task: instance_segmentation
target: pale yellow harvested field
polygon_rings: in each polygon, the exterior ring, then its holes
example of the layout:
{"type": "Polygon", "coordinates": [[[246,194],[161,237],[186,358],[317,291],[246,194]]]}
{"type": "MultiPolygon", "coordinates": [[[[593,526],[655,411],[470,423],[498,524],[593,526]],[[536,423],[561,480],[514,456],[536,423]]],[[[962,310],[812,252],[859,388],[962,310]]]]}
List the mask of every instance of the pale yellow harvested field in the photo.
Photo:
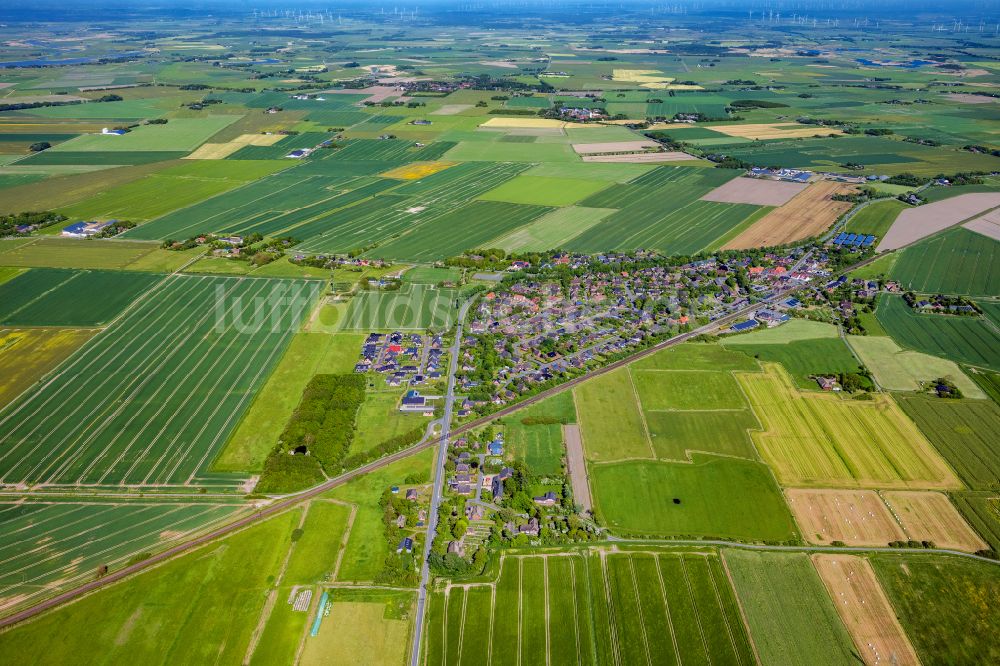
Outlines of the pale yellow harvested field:
{"type": "Polygon", "coordinates": [[[380,174],[382,177],[406,180],[416,180],[444,170],[457,164],[453,162],[436,161],[434,162],[419,162],[407,164],[390,170],[380,174]]]}
{"type": "Polygon", "coordinates": [[[575,123],[553,119],[525,117],[500,117],[496,118],[492,118],[478,126],[484,128],[517,129],[542,129],[551,128],[558,129],[571,128],[575,129],[596,128],[601,126],[595,123],[575,123]]]}
{"type": "Polygon", "coordinates": [[[1000,205],[1000,193],[992,192],[964,194],[947,199],[904,210],[900,213],[877,247],[878,251],[897,249],[915,242],[944,229],[977,216],[1000,205]]]}
{"type": "Polygon", "coordinates": [[[949,93],[944,95],[947,99],[958,102],[970,104],[988,104],[1000,102],[1000,99],[982,95],[977,95],[966,93],[949,93]]]}
{"type": "Polygon", "coordinates": [[[225,143],[205,143],[183,159],[223,159],[234,153],[245,146],[272,146],[286,136],[279,134],[245,134],[225,143]]]}
{"type": "Polygon", "coordinates": [[[996,240],[1000,241],[1000,208],[975,219],[963,225],[967,229],[981,234],[996,240]]]}
{"type": "Polygon", "coordinates": [[[833,224],[839,216],[852,207],[850,202],[836,201],[832,199],[832,195],[856,192],[856,186],[832,181],[819,181],[810,185],[782,206],[770,212],[725,245],[723,249],[743,249],[784,244],[811,237],[821,233],[833,224]]]}
{"type": "Polygon", "coordinates": [[[877,492],[869,490],[809,489],[788,489],[785,494],[789,505],[804,537],[811,543],[828,545],[836,540],[850,546],[884,546],[893,541],[906,540],[905,534],[877,492]]]}
{"type": "Polygon", "coordinates": [[[438,109],[430,112],[430,115],[455,115],[474,106],[471,104],[445,104],[438,109]]]}
{"type": "Polygon", "coordinates": [[[648,140],[638,140],[634,141],[603,142],[599,143],[575,143],[571,145],[577,154],[583,155],[587,155],[630,152],[635,152],[649,150],[656,150],[660,147],[657,142],[648,140]]]}
{"type": "Polygon", "coordinates": [[[888,394],[876,395],[874,400],[858,401],[827,393],[798,391],[781,364],[766,363],[764,373],[737,373],[737,377],[763,427],[751,435],[765,460],[772,466],[779,481],[785,486],[921,489],[940,489],[961,488],[962,484],[921,432],[888,394]]]}
{"type": "Polygon", "coordinates": [[[756,124],[711,125],[708,129],[735,137],[750,139],[806,138],[817,135],[826,136],[843,133],[842,131],[825,127],[795,123],[764,123],[756,124]]]}
{"type": "Polygon", "coordinates": [[[616,69],[613,69],[613,80],[617,82],[629,82],[642,84],[661,83],[665,84],[673,81],[674,77],[665,77],[662,72],[658,70],[640,69],[616,69]]]}
{"type": "Polygon", "coordinates": [[[786,203],[808,186],[807,184],[744,177],[740,177],[729,181],[711,191],[701,198],[705,201],[728,203],[744,203],[765,206],[780,206],[786,203]]]}
{"type": "Polygon", "coordinates": [[[988,548],[987,544],[975,533],[945,495],[937,492],[887,491],[883,495],[888,505],[902,525],[910,539],[921,541],[931,541],[939,548],[974,552],[988,548]]]}
{"type": "Polygon", "coordinates": [[[622,163],[653,163],[687,161],[697,160],[700,159],[686,153],[674,151],[663,151],[665,152],[647,153],[635,153],[615,155],[587,155],[582,157],[583,162],[622,163]]]}
{"type": "Polygon", "coordinates": [[[818,554],[811,558],[857,648],[864,662],[873,666],[886,664],[905,665],[916,665],[920,663],[885,594],[868,560],[857,556],[818,554]]]}

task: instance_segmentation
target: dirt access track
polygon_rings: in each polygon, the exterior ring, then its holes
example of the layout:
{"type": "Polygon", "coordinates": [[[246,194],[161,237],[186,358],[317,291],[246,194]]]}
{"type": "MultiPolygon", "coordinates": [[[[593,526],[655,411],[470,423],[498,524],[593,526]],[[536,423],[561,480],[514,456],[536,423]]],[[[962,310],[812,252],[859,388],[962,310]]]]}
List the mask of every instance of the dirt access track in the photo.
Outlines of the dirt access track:
{"type": "Polygon", "coordinates": [[[567,451],[567,462],[573,493],[576,503],[582,506],[584,512],[591,513],[593,506],[590,492],[582,440],[579,425],[563,425],[563,435],[567,451]]]}
{"type": "Polygon", "coordinates": [[[912,647],[882,589],[868,560],[857,556],[818,554],[811,558],[860,654],[866,664],[918,665],[919,661],[912,647]]]}
{"type": "Polygon", "coordinates": [[[850,202],[836,201],[832,199],[832,195],[853,193],[857,190],[855,186],[833,181],[821,181],[809,185],[783,205],[762,217],[724,246],[723,249],[745,249],[786,244],[814,236],[824,231],[834,223],[840,215],[853,207],[850,202]]]}
{"type": "Polygon", "coordinates": [[[877,247],[878,252],[897,249],[914,243],[926,237],[1000,206],[1000,193],[983,192],[966,194],[905,210],[900,213],[877,247]]]}

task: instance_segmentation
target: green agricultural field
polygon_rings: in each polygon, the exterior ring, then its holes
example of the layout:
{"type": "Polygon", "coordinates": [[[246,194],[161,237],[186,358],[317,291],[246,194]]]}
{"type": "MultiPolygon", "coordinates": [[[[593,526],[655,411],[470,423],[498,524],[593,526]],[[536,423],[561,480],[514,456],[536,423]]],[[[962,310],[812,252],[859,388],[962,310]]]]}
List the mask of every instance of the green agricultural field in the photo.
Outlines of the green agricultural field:
{"type": "Polygon", "coordinates": [[[536,176],[523,174],[510,180],[496,188],[480,196],[482,200],[550,206],[569,206],[609,186],[609,183],[593,180],[536,176]]]}
{"type": "Polygon", "coordinates": [[[893,339],[886,336],[848,336],[848,342],[882,388],[897,391],[919,391],[923,382],[930,382],[940,378],[946,378],[955,383],[965,397],[979,399],[987,398],[985,394],[954,362],[919,352],[901,349],[893,339]]]}
{"type": "MultiPolygon", "coordinates": [[[[401,394],[399,389],[368,393],[357,414],[358,431],[351,443],[349,454],[363,453],[392,438],[417,429],[423,430],[426,426],[426,420],[421,415],[401,413],[399,409],[401,394]]],[[[360,342],[356,348],[360,349],[360,342]]],[[[377,382],[382,383],[380,377],[377,382]]]]}
{"type": "Polygon", "coordinates": [[[236,428],[212,467],[213,471],[236,472],[258,472],[262,470],[264,461],[278,439],[301,397],[303,390],[315,374],[351,372],[363,339],[361,334],[332,334],[323,332],[301,331],[292,338],[280,361],[236,428]]]}
{"type": "Polygon", "coordinates": [[[696,538],[711,537],[753,541],[783,541],[795,539],[796,530],[783,498],[768,468],[763,463],[692,453],[693,463],[676,463],[657,461],[633,461],[589,465],[589,473],[596,515],[617,534],[628,535],[686,537],[696,538]]]}
{"type": "Polygon", "coordinates": [[[451,289],[439,289],[429,285],[405,285],[397,291],[364,291],[352,298],[341,324],[341,329],[347,331],[391,330],[425,330],[429,328],[445,330],[451,326],[458,313],[457,302],[458,291],[451,289]]]}
{"type": "Polygon", "coordinates": [[[763,328],[746,333],[728,337],[724,339],[723,344],[736,350],[743,345],[767,345],[784,344],[807,340],[820,339],[831,339],[839,337],[837,328],[830,324],[811,320],[795,318],[775,328],[763,328]]]}
{"type": "Polygon", "coordinates": [[[923,555],[903,558],[891,555],[880,555],[872,560],[877,575],[919,656],[924,663],[991,663],[1000,660],[1000,609],[994,602],[1000,593],[1000,573],[996,566],[962,559],[923,555]]]}
{"type": "Polygon", "coordinates": [[[62,326],[93,327],[108,323],[165,277],[157,274],[95,271],[76,271],[60,269],[33,269],[0,286],[0,324],[8,326],[62,326]]]}
{"type": "Polygon", "coordinates": [[[1000,242],[964,228],[958,227],[927,239],[903,250],[893,267],[889,277],[900,282],[904,289],[927,293],[941,293],[980,296],[1000,296],[1000,274],[996,269],[1000,256],[1000,242]]]}
{"type": "Polygon", "coordinates": [[[450,212],[419,223],[396,238],[370,252],[371,256],[393,260],[425,262],[437,261],[482,247],[494,247],[492,241],[536,220],[552,210],[544,206],[508,203],[496,201],[474,201],[450,212]]]}
{"type": "Polygon", "coordinates": [[[684,410],[742,410],[747,406],[739,386],[732,374],[723,372],[671,370],[632,370],[633,380],[642,408],[647,411],[684,410]]]}
{"type": "Polygon", "coordinates": [[[852,641],[808,555],[796,553],[761,553],[732,549],[722,553],[752,635],[761,663],[788,664],[794,663],[837,666],[858,661],[852,641]]]}
{"type": "MultiPolygon", "coordinates": [[[[626,183],[657,168],[653,165],[622,163],[601,163],[593,162],[573,164],[564,164],[547,162],[538,164],[524,173],[529,176],[594,180],[617,183],[626,183]]],[[[620,136],[617,140],[623,140],[620,136]]]]}
{"type": "Polygon", "coordinates": [[[37,602],[59,591],[71,588],[91,579],[98,567],[106,565],[112,570],[122,567],[137,553],[158,551],[196,533],[209,525],[231,518],[241,511],[241,505],[234,503],[147,501],[142,500],[119,503],[58,501],[54,503],[9,501],[0,504],[0,524],[6,537],[0,549],[0,609],[5,613],[37,602]]]}
{"type": "Polygon", "coordinates": [[[306,505],[305,521],[300,526],[301,532],[292,549],[282,577],[282,584],[312,584],[331,580],[338,562],[343,540],[350,520],[351,510],[349,506],[326,500],[313,500],[306,505]]]}
{"type": "MultiPolygon", "coordinates": [[[[18,164],[31,167],[48,166],[89,166],[98,165],[106,167],[117,166],[151,166],[155,163],[177,160],[186,156],[187,151],[169,150],[154,151],[150,150],[135,150],[131,151],[117,150],[105,150],[57,151],[53,149],[32,155],[18,164]]],[[[71,142],[65,142],[62,146],[67,145],[71,142]]],[[[44,181],[41,185],[48,185],[44,181]]]]}
{"type": "Polygon", "coordinates": [[[629,370],[623,368],[583,383],[573,390],[587,459],[592,462],[609,462],[623,459],[652,457],[653,452],[639,406],[629,370]]]}
{"type": "Polygon", "coordinates": [[[879,299],[875,314],[886,331],[903,347],[973,365],[1000,370],[1000,336],[992,325],[982,318],[926,314],[916,314],[900,296],[882,295],[879,299]]]}
{"type": "Polygon", "coordinates": [[[113,188],[80,203],[61,209],[61,213],[72,219],[113,219],[148,220],[209,198],[289,166],[287,163],[267,161],[243,162],[205,160],[186,164],[164,170],[137,181],[113,188]]]}
{"type": "Polygon", "coordinates": [[[299,662],[304,666],[312,666],[331,663],[345,664],[360,661],[369,664],[386,666],[402,663],[408,655],[412,637],[412,619],[415,608],[415,593],[386,590],[332,590],[331,595],[330,615],[323,618],[318,635],[306,637],[299,662]]]}
{"type": "Polygon", "coordinates": [[[462,277],[462,270],[455,268],[436,267],[430,266],[416,266],[406,271],[403,275],[403,280],[410,283],[431,284],[437,285],[442,282],[453,282],[458,283],[462,277]]]}
{"type": "MultiPolygon", "coordinates": [[[[685,343],[685,344],[663,350],[637,361],[630,366],[634,370],[684,370],[723,371],[755,371],[759,369],[758,363],[745,355],[715,344],[685,343]]],[[[741,336],[742,339],[749,336],[741,336]]]]}
{"type": "Polygon", "coordinates": [[[725,455],[755,460],[759,459],[749,434],[750,430],[759,428],[759,423],[748,405],[744,409],[719,411],[645,411],[644,415],[656,457],[663,460],[688,461],[692,451],[725,455]]]}
{"type": "Polygon", "coordinates": [[[555,665],[620,663],[639,664],[718,663],[752,664],[753,652],[736,600],[718,556],[713,553],[659,553],[526,556],[504,556],[496,581],[436,590],[431,597],[424,651],[427,665],[493,662],[500,664],[534,663],[539,659],[555,665]]]}
{"type": "MultiPolygon", "coordinates": [[[[239,663],[243,659],[268,592],[288,550],[291,534],[299,519],[298,512],[289,512],[218,542],[214,542],[96,594],[64,606],[4,634],[5,654],[27,664],[36,660],[39,644],[48,644],[44,658],[63,663],[74,661],[82,654],[102,653],[113,661],[148,664],[197,663],[220,660],[227,663],[239,663]],[[57,641],[49,640],[56,632],[61,638],[57,641]]],[[[93,567],[84,570],[89,578],[93,567]]]]}
{"type": "Polygon", "coordinates": [[[5,453],[0,456],[0,476],[6,482],[45,482],[58,485],[93,484],[237,485],[240,478],[204,475],[207,468],[275,364],[317,296],[318,283],[173,276],[159,282],[139,304],[95,338],[52,381],[36,387],[0,412],[0,437],[5,453]],[[80,414],[92,415],[89,419],[75,418],[80,414]]]}
{"type": "Polygon", "coordinates": [[[1000,490],[1000,442],[996,436],[1000,429],[1000,407],[988,400],[950,400],[919,396],[901,396],[898,402],[905,413],[912,419],[968,486],[975,490],[1000,490]]]}
{"type": "Polygon", "coordinates": [[[545,251],[564,247],[574,238],[600,222],[615,211],[611,209],[586,208],[575,206],[567,206],[553,211],[493,242],[493,244],[509,252],[520,252],[545,251]]]}
{"type": "Polygon", "coordinates": [[[122,101],[38,108],[27,111],[29,115],[44,118],[87,119],[100,120],[135,120],[159,117],[164,114],[164,108],[155,100],[144,100],[136,99],[122,101]]]}
{"type": "Polygon", "coordinates": [[[888,395],[882,394],[871,400],[851,400],[835,395],[798,391],[781,366],[768,364],[764,373],[742,373],[737,376],[764,430],[752,434],[758,449],[783,485],[849,487],[960,488],[959,481],[915,425],[888,395]]]}
{"type": "Polygon", "coordinates": [[[561,423],[525,425],[516,417],[504,420],[505,446],[513,459],[524,461],[533,474],[545,476],[555,476],[562,473],[565,450],[561,423]]]}
{"type": "Polygon", "coordinates": [[[967,521],[989,545],[993,551],[1000,552],[1000,496],[995,492],[963,492],[959,493],[952,493],[950,497],[953,503],[967,521]]]}
{"type": "Polygon", "coordinates": [[[788,341],[780,344],[735,344],[732,348],[743,352],[761,361],[781,363],[794,380],[797,386],[804,389],[817,389],[817,383],[809,377],[816,375],[858,372],[859,364],[846,343],[838,337],[823,337],[818,338],[788,341]]]}
{"type": "Polygon", "coordinates": [[[153,125],[142,125],[121,136],[96,134],[84,135],[62,143],[50,149],[47,153],[78,153],[82,152],[113,153],[172,151],[192,151],[213,135],[238,119],[236,115],[225,115],[196,118],[171,118],[167,124],[153,125]]]}
{"type": "MultiPolygon", "coordinates": [[[[0,407],[10,402],[54,369],[64,360],[85,343],[93,335],[95,331],[71,329],[14,329],[0,328],[0,376],[4,376],[4,381],[0,388],[0,407]]],[[[4,293],[0,287],[0,294],[4,293]]]]}
{"type": "Polygon", "coordinates": [[[910,207],[906,204],[893,198],[892,200],[881,201],[868,205],[850,219],[844,230],[851,233],[869,234],[881,239],[891,226],[901,211],[910,207]]]}
{"type": "Polygon", "coordinates": [[[443,155],[443,159],[451,161],[502,161],[532,163],[581,163],[580,159],[568,144],[513,143],[461,141],[443,155]]]}
{"type": "Polygon", "coordinates": [[[8,266],[92,269],[117,269],[124,268],[156,249],[155,245],[146,243],[60,238],[40,238],[26,243],[17,243],[13,245],[0,244],[0,264],[8,266]]]}

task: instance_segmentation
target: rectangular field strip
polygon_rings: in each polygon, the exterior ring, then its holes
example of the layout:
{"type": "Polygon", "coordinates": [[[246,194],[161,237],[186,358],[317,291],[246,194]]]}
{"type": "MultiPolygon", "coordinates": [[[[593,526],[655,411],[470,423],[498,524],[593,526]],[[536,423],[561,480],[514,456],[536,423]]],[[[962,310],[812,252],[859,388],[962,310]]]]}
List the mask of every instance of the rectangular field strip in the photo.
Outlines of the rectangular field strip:
{"type": "Polygon", "coordinates": [[[0,412],[0,482],[63,485],[126,485],[133,486],[238,483],[238,479],[202,475],[292,337],[320,288],[320,283],[305,281],[172,276],[159,283],[118,320],[62,365],[58,373],[0,412]]]}

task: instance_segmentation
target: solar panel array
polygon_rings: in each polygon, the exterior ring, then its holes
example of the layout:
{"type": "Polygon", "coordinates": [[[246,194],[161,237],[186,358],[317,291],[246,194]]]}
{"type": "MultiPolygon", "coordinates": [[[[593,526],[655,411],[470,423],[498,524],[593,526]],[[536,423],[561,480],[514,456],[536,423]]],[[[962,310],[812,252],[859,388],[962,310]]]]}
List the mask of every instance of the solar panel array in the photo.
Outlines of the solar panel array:
{"type": "Polygon", "coordinates": [[[831,242],[835,245],[841,246],[868,247],[872,245],[877,238],[873,235],[868,235],[842,232],[831,242]]]}

